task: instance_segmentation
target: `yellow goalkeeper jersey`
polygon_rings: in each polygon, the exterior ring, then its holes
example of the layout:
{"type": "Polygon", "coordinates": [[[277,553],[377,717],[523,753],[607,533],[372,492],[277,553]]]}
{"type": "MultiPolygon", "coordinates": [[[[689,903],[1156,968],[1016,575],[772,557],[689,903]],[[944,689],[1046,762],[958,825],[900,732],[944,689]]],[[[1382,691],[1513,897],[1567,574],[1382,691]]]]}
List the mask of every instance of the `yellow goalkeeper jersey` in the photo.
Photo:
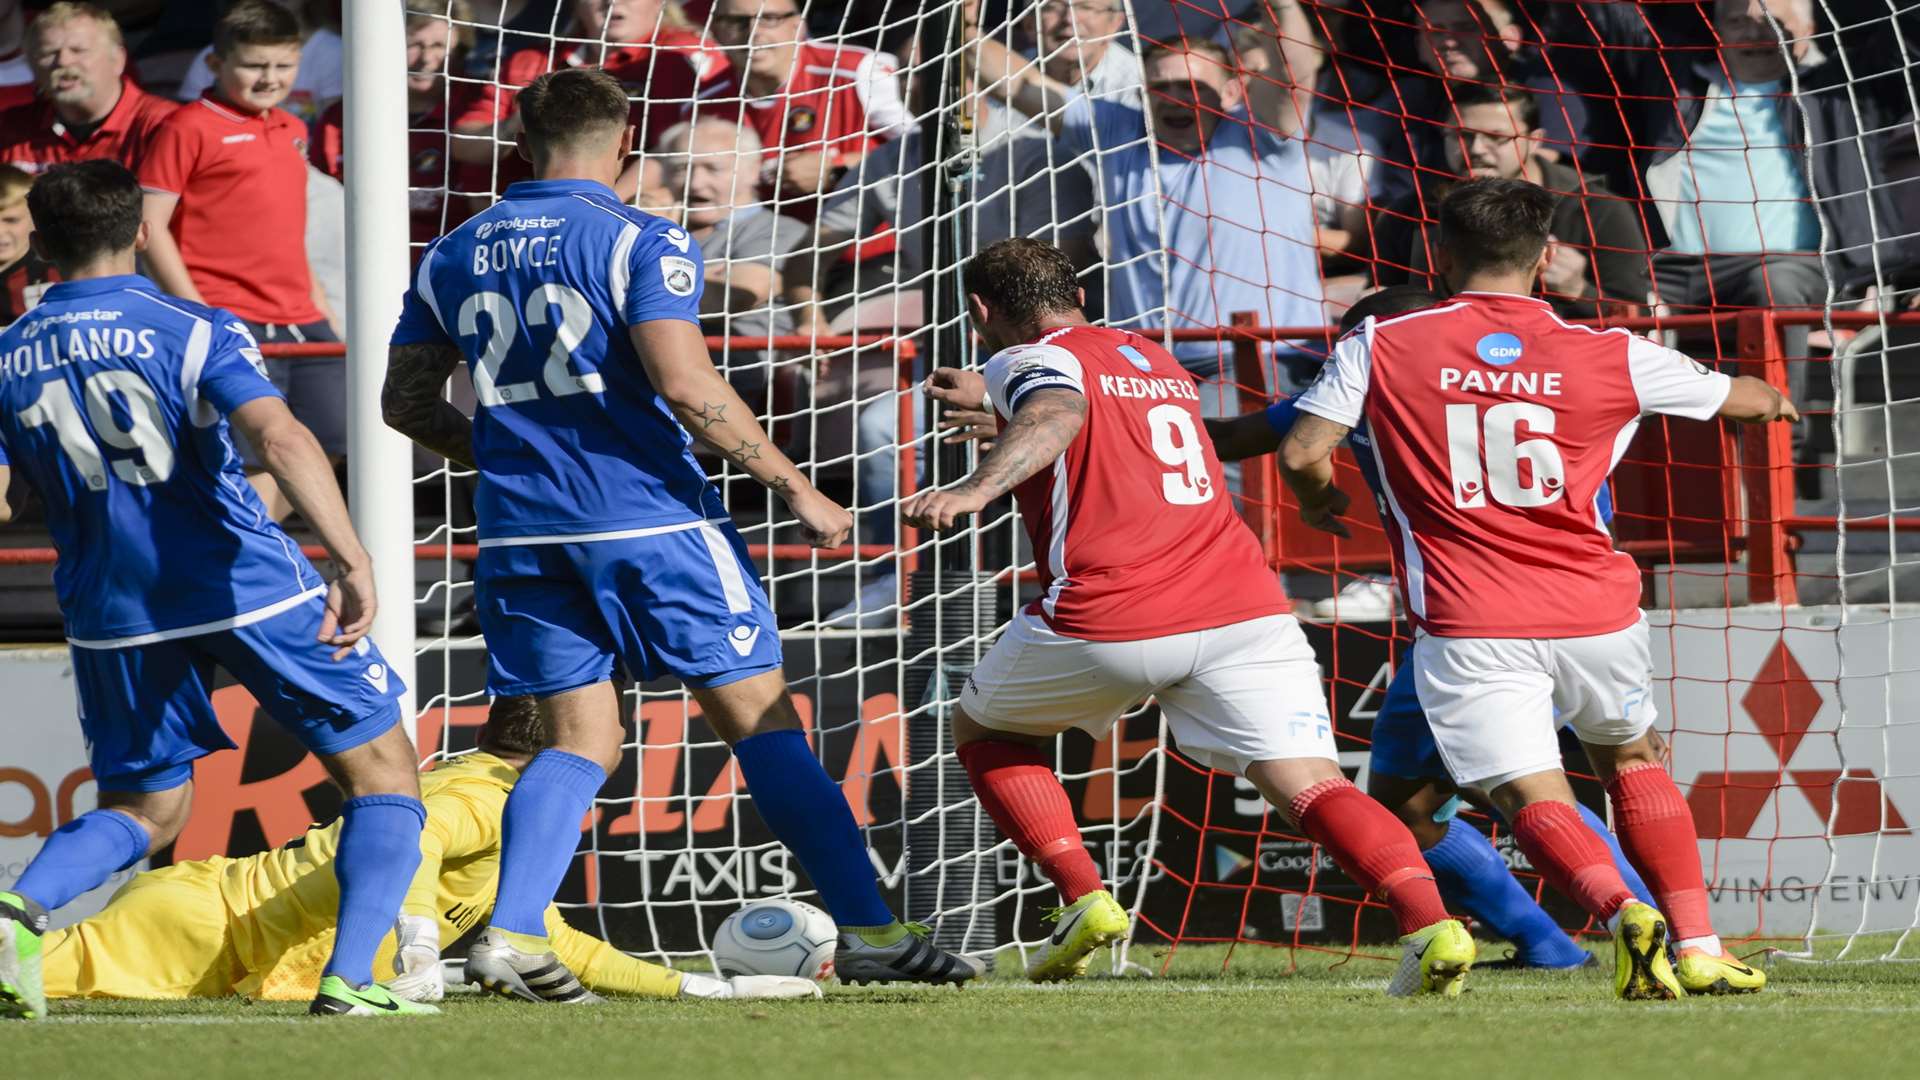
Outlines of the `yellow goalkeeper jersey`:
{"type": "MultiPolygon", "coordinates": [[[[310,999],[333,944],[339,887],[332,868],[341,826],[337,821],[310,829],[277,849],[248,857],[181,863],[136,876],[98,915],[47,937],[45,969],[48,995],[153,998],[239,994],[262,999],[310,999]]],[[[403,905],[403,913],[437,918],[443,945],[455,942],[490,912],[497,892],[503,807],[519,771],[493,755],[472,752],[420,776],[427,819],[421,838],[421,862],[403,905]]],[[[680,973],[636,959],[566,925],[551,905],[545,919],[556,953],[592,990],[669,997],[678,994],[680,973]]],[[[390,974],[396,942],[389,932],[375,958],[376,978],[390,974]]]]}

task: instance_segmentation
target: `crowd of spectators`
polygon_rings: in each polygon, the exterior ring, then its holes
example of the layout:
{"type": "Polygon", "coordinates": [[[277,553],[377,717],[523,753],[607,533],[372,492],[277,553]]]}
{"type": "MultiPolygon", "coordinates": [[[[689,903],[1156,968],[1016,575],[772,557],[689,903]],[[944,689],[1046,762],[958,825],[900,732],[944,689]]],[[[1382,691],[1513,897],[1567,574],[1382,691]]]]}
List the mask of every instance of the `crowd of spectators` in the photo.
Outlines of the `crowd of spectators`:
{"type": "MultiPolygon", "coordinates": [[[[1870,0],[1742,0],[1649,4],[1614,0],[1134,0],[1135,27],[1120,0],[971,0],[957,7],[966,63],[958,69],[918,48],[932,10],[910,0],[393,0],[406,6],[413,244],[423,246],[528,173],[514,149],[517,90],[557,66],[601,66],[630,88],[637,141],[618,193],[687,226],[706,253],[709,332],[748,340],[721,355],[747,397],[778,413],[784,377],[806,377],[815,405],[843,402],[863,543],[888,543],[900,415],[893,371],[822,359],[834,350],[755,347],[751,338],[917,329],[926,316],[931,234],[944,252],[1014,234],[1051,238],[1086,268],[1090,308],[1118,325],[1214,329],[1249,311],[1265,326],[1322,327],[1367,289],[1406,281],[1439,286],[1431,254],[1436,206],[1463,176],[1524,177],[1562,194],[1542,296],[1569,320],[1849,302],[1914,305],[1920,256],[1920,174],[1906,42],[1920,41],[1920,14],[1870,0]],[[977,148],[957,231],[933,213],[941,176],[933,89],[959,72],[979,92],[959,105],[977,148]]],[[[142,0],[0,3],[0,323],[30,307],[52,274],[25,250],[20,195],[36,171],[66,160],[111,156],[134,168],[149,191],[149,271],[168,291],[232,308],[265,340],[332,341],[340,323],[343,153],[341,0],[237,0],[197,6],[142,0]]],[[[336,453],[345,435],[337,361],[276,361],[275,377],[336,453]]],[[[1238,411],[1227,343],[1191,339],[1174,351],[1204,383],[1209,412],[1238,411]]],[[[1311,379],[1326,340],[1305,334],[1265,346],[1270,390],[1311,379]]],[[[1805,326],[1787,334],[1790,356],[1813,349],[1805,326]]],[[[838,614],[862,622],[874,613],[858,603],[838,614]]]]}

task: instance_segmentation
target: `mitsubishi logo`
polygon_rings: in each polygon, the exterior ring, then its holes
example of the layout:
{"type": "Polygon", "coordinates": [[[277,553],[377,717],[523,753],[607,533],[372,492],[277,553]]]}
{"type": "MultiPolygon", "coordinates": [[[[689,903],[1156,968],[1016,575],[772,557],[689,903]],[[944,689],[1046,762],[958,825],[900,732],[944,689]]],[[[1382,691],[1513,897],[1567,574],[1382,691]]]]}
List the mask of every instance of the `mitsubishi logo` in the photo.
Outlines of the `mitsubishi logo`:
{"type": "MultiPolygon", "coordinates": [[[[1835,836],[1909,831],[1909,826],[1871,769],[1823,767],[1838,757],[1837,733],[1811,730],[1825,699],[1782,638],[1764,660],[1740,702],[1746,716],[1778,760],[1778,768],[1699,773],[1693,780],[1687,796],[1701,838],[1750,838],[1770,798],[1790,799],[1789,790],[1799,792],[1835,836]]],[[[1771,835],[1770,826],[1762,831],[1762,838],[1771,835]]]]}

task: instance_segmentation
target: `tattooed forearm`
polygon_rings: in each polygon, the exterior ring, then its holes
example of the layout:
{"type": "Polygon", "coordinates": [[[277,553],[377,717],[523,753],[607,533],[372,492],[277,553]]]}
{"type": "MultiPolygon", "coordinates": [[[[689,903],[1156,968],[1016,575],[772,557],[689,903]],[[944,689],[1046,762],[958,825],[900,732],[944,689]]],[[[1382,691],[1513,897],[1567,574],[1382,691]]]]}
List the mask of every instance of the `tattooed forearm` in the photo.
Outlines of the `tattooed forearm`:
{"type": "Polygon", "coordinates": [[[1087,399],[1078,391],[1059,389],[1034,390],[1018,407],[1006,429],[1001,432],[993,449],[982,459],[973,474],[958,487],[993,499],[1005,494],[1059,456],[1080,432],[1087,410],[1087,399]]]}
{"type": "Polygon", "coordinates": [[[1289,458],[1293,458],[1296,454],[1317,454],[1323,456],[1330,455],[1338,444],[1347,437],[1351,429],[1314,414],[1301,412],[1287,435],[1286,448],[1289,458]]]}
{"type": "Polygon", "coordinates": [[[1332,454],[1336,447],[1350,433],[1350,428],[1310,413],[1301,412],[1281,447],[1281,472],[1284,480],[1305,505],[1313,505],[1325,499],[1333,484],[1332,454]]]}
{"type": "Polygon", "coordinates": [[[382,391],[382,415],[387,425],[404,434],[418,444],[461,465],[474,469],[471,420],[441,397],[448,378],[463,360],[458,348],[448,345],[421,344],[392,346],[389,351],[389,365],[382,391]]]}
{"type": "Polygon", "coordinates": [[[630,326],[629,336],[648,379],[661,398],[693,439],[781,497],[791,499],[812,491],[812,486],[767,434],[744,401],[713,365],[697,325],[663,318],[630,326]]]}
{"type": "MultiPolygon", "coordinates": [[[[709,392],[701,398],[689,397],[690,404],[674,404],[674,411],[693,438],[724,458],[775,493],[784,497],[791,492],[800,476],[797,469],[771,441],[743,404],[736,401],[713,401],[719,394],[709,392]]],[[[729,394],[732,389],[716,377],[714,381],[729,394]]]]}

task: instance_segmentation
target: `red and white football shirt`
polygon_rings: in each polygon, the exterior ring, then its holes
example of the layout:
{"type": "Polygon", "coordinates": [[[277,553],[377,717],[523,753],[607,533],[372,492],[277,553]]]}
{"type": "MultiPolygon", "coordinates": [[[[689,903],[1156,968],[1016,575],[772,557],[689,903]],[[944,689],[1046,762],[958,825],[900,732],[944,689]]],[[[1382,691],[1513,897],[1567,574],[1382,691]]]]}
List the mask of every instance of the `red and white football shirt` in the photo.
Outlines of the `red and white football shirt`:
{"type": "Polygon", "coordinates": [[[1679,353],[1622,329],[1596,330],[1562,322],[1546,302],[1510,294],[1460,293],[1448,304],[1384,320],[1367,320],[1338,343],[1319,380],[1295,401],[1298,409],[1350,427],[1366,422],[1386,498],[1400,584],[1415,623],[1430,634],[1449,637],[1552,639],[1611,634],[1639,620],[1640,576],[1632,558],[1615,550],[1595,500],[1648,412],[1705,420],[1717,415],[1732,382],[1679,353]]]}
{"type": "Polygon", "coordinates": [[[696,106],[702,115],[737,108],[759,135],[770,160],[779,153],[824,152],[833,166],[857,160],[873,147],[906,133],[912,121],[902,99],[894,57],[857,46],[801,41],[788,83],[766,97],[745,97],[740,73],[732,70],[700,88],[698,100],[682,111],[691,117],[696,106]]]}
{"type": "Polygon", "coordinates": [[[1080,391],[1089,402],[1082,429],[1061,456],[1014,489],[1047,591],[1028,608],[1058,634],[1097,641],[1133,641],[1212,628],[1290,611],[1290,603],[1254,537],[1233,509],[1216,453],[1205,433],[1195,381],[1160,345],[1129,331],[1080,325],[1052,331],[1035,342],[1005,350],[990,359],[983,373],[1003,428],[1026,395],[1046,387],[1080,391]]]}

